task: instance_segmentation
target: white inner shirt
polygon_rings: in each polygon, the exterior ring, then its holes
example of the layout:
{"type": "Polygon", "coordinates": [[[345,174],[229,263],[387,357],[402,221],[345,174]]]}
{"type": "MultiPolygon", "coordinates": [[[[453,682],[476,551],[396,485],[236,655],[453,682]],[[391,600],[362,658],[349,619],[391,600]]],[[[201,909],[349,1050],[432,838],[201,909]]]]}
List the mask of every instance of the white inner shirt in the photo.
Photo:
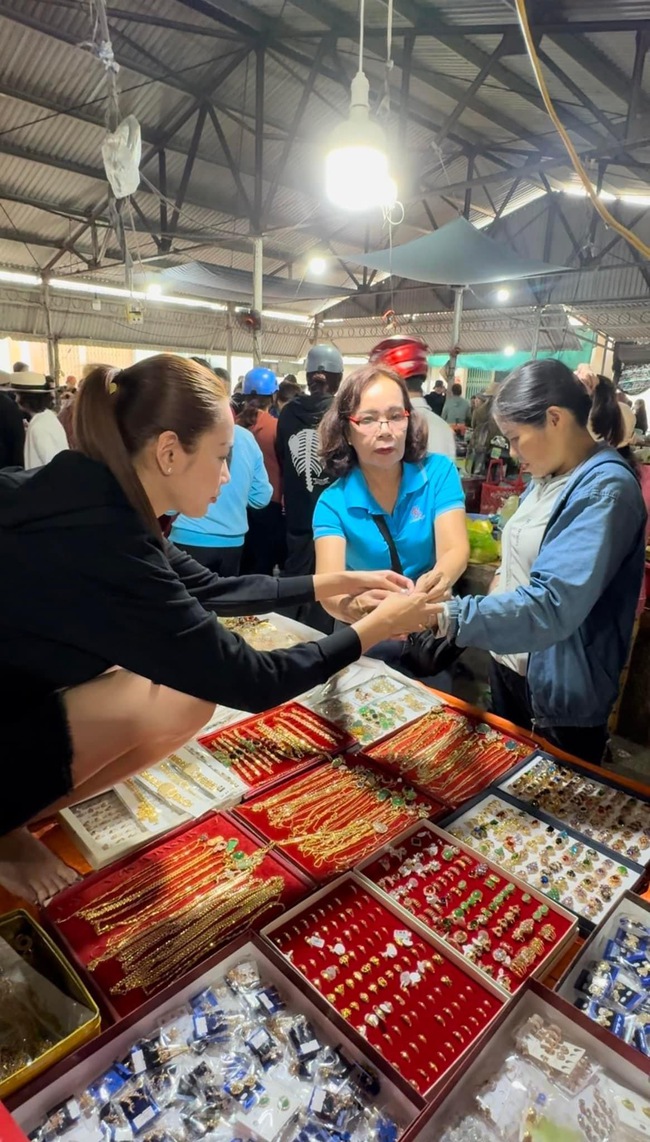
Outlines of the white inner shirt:
{"type": "MultiPolygon", "coordinates": [[[[533,481],[530,490],[516,512],[506,524],[502,534],[502,551],[501,568],[492,594],[511,592],[529,584],[532,567],[538,555],[544,534],[558,498],[574,472],[533,481]]],[[[525,677],[529,653],[516,654],[493,655],[496,661],[525,677]]]]}

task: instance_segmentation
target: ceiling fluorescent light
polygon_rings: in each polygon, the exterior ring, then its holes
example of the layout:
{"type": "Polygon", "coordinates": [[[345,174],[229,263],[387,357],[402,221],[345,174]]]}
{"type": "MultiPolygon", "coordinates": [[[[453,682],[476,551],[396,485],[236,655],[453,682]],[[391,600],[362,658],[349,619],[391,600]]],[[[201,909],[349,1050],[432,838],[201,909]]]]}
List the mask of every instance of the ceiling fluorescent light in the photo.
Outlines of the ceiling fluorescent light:
{"type": "Polygon", "coordinates": [[[27,273],[0,270],[0,282],[4,282],[12,284],[30,286],[41,286],[42,280],[39,276],[27,273]]]}

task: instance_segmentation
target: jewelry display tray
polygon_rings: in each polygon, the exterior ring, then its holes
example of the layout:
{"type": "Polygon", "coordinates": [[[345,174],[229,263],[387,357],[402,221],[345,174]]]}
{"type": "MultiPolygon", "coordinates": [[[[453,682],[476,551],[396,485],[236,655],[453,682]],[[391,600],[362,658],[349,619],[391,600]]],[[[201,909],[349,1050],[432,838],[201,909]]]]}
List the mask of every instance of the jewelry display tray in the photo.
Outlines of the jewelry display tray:
{"type": "MultiPolygon", "coordinates": [[[[108,1029],[98,1038],[63,1061],[8,1100],[8,1107],[19,1127],[29,1134],[51,1109],[76,1094],[126,1052],[133,1042],[156,1031],[163,1013],[171,1011],[221,978],[233,966],[250,955],[259,963],[264,980],[276,986],[294,1009],[303,1014],[314,1024],[324,1042],[341,1047],[349,1059],[369,1068],[368,1053],[338,1027],[334,1028],[306,991],[301,977],[275,954],[257,935],[244,935],[225,946],[212,957],[172,984],[114,1027],[108,1029]]],[[[422,1100],[412,1094],[404,1082],[384,1065],[376,1068],[381,1072],[382,1101],[404,1126],[413,1122],[423,1105],[422,1100]]]]}
{"type": "Polygon", "coordinates": [[[306,993],[327,1019],[358,1047],[378,1070],[391,1073],[395,1082],[422,1106],[431,1101],[437,1091],[465,1068],[467,1058],[476,1044],[490,1038],[496,1021],[501,1017],[501,1008],[485,1025],[474,1040],[469,1043],[450,1067],[441,1075],[421,1097],[406,1079],[399,1075],[377,1050],[359,1034],[308,979],[294,967],[273,941],[273,934],[300,917],[305,910],[310,910],[324,897],[333,894],[348,882],[355,883],[395,916],[402,926],[410,928],[436,951],[447,957],[461,971],[506,1007],[513,1001],[512,997],[462,957],[453,947],[441,940],[425,926],[411,922],[415,919],[409,916],[407,925],[403,910],[399,908],[370,882],[354,874],[346,874],[311,895],[260,930],[260,934],[278,963],[290,966],[293,973],[298,976],[306,993]]]}
{"type": "Polygon", "coordinates": [[[532,981],[496,1019],[488,1042],[477,1042],[468,1054],[461,1082],[449,1082],[438,1091],[428,1107],[399,1142],[438,1142],[444,1128],[454,1117],[468,1112],[471,1093],[491,1078],[511,1049],[511,1032],[532,1015],[539,1014],[546,1023],[554,1022],[577,1045],[588,1050],[591,1056],[617,1080],[646,1098],[650,1092],[650,1082],[639,1052],[617,1040],[612,1047],[612,1036],[589,1020],[560,996],[544,987],[539,981],[532,981]]]}
{"type": "MultiPolygon", "coordinates": [[[[541,959],[532,972],[511,992],[494,981],[494,985],[505,999],[511,999],[513,995],[519,993],[529,980],[546,977],[575,939],[578,927],[576,915],[550,899],[538,890],[527,884],[518,877],[502,869],[496,864],[481,856],[480,860],[493,872],[506,879],[523,892],[529,894],[539,904],[547,905],[550,911],[547,919],[552,922],[553,914],[561,916],[568,925],[565,933],[554,945],[550,946],[547,955],[541,959]]],[[[436,935],[428,925],[391,897],[389,893],[379,887],[365,872],[387,852],[394,851],[409,838],[423,829],[431,833],[432,837],[446,844],[451,844],[476,859],[478,855],[476,851],[429,821],[424,820],[411,827],[356,866],[354,871],[366,887],[371,887],[380,894],[384,902],[389,901],[411,926],[422,934],[436,935]]],[[[440,942],[447,948],[454,948],[454,944],[444,940],[440,942]]],[[[488,978],[485,973],[478,971],[482,979],[488,978]]]]}
{"type": "MultiPolygon", "coordinates": [[[[324,759],[349,750],[357,744],[352,736],[310,709],[305,709],[304,712],[322,722],[326,732],[340,734],[340,740],[336,746],[329,746],[319,750],[317,746],[301,758],[286,761],[286,766],[253,785],[234,771],[246,789],[241,799],[244,801],[277,787],[279,783],[302,773],[324,759]]],[[[260,719],[269,719],[281,716],[284,710],[295,708],[299,714],[302,706],[296,699],[261,713],[250,715],[235,725],[225,726],[209,734],[200,734],[196,740],[201,747],[210,753],[210,743],[221,736],[233,730],[245,732],[260,719]]]]}
{"type": "MultiPolygon", "coordinates": [[[[392,742],[402,734],[416,728],[417,719],[390,732],[370,744],[358,747],[361,760],[372,763],[387,771],[400,776],[411,784],[417,791],[447,802],[454,810],[459,806],[459,802],[414,777],[409,777],[408,773],[395,761],[375,755],[380,748],[391,746],[392,742]]],[[[504,741],[504,752],[509,753],[506,743],[511,742],[518,747],[530,749],[532,743],[524,730],[509,729],[507,723],[500,724],[498,719],[491,719],[477,711],[468,711],[444,700],[446,694],[433,690],[429,690],[439,700],[430,707],[450,712],[465,718],[476,727],[486,725],[488,729],[496,731],[504,741]]],[[[499,776],[509,774],[514,767],[508,763],[508,759],[504,757],[504,763],[499,776]]],[[[495,779],[482,786],[481,792],[493,783],[495,779]]],[[[460,802],[460,806],[467,803],[467,799],[460,802]]],[[[415,681],[414,685],[423,685],[415,681]]],[[[424,713],[419,717],[427,717],[424,713]]],[[[527,758],[521,758],[522,763],[527,758]]]]}
{"type": "MultiPolygon", "coordinates": [[[[340,755],[353,766],[361,766],[376,773],[378,777],[390,780],[402,780],[360,753],[349,750],[340,755]]],[[[317,881],[315,872],[302,863],[296,854],[289,852],[283,852],[284,859],[292,869],[296,869],[312,883],[322,884],[342,875],[341,872],[324,874],[317,881]]],[[[329,758],[324,761],[313,761],[298,773],[292,773],[266,790],[254,791],[262,797],[267,793],[278,793],[289,786],[294,779],[303,778],[310,772],[333,759],[329,758]]],[[[271,838],[264,832],[263,827],[247,816],[242,815],[238,806],[229,813],[239,822],[243,823],[250,833],[255,836],[259,844],[268,844],[271,838]]],[[[436,820],[444,815],[450,807],[440,799],[419,791],[420,796],[430,802],[431,810],[429,817],[436,820]]],[[[247,810],[248,806],[245,802],[241,807],[247,810]]],[[[378,833],[378,844],[381,837],[378,833]]],[[[274,852],[280,847],[276,846],[274,852]]]]}
{"type": "MultiPolygon", "coordinates": [[[[525,802],[521,802],[516,798],[496,786],[490,786],[438,823],[442,829],[449,830],[449,826],[467,816],[471,816],[482,803],[494,798],[564,833],[588,847],[626,867],[629,873],[629,882],[622,885],[618,892],[614,889],[614,894],[603,915],[596,923],[576,912],[579,933],[586,937],[591,935],[595,928],[602,924],[605,918],[616,905],[626,891],[634,891],[645,876],[645,868],[583,835],[559,820],[525,802]]],[[[451,833],[452,843],[465,843],[451,833]]],[[[535,887],[526,883],[530,891],[535,887]]]]}
{"type": "MultiPolygon", "coordinates": [[[[606,770],[595,770],[581,765],[576,761],[568,761],[564,757],[556,758],[550,753],[537,749],[527,758],[518,763],[493,784],[493,788],[498,789],[500,794],[504,792],[518,799],[522,804],[531,805],[533,802],[526,802],[510,789],[511,784],[528,769],[532,768],[539,759],[550,761],[583,777],[591,783],[615,790],[638,802],[640,806],[647,806],[648,832],[650,832],[650,797],[636,788],[632,790],[616,780],[615,775],[606,770]]],[[[634,859],[641,865],[650,865],[650,846],[637,859],[622,854],[626,860],[634,859]]],[[[572,828],[578,828],[573,824],[572,828]]]]}
{"type": "MultiPolygon", "coordinates": [[[[602,923],[582,945],[576,958],[573,959],[555,986],[555,991],[573,1006],[573,1001],[579,993],[576,989],[575,984],[582,970],[590,961],[602,958],[599,953],[608,939],[613,937],[617,929],[621,915],[630,915],[650,928],[650,903],[643,898],[627,891],[602,923]]],[[[640,1060],[639,1064],[650,1075],[650,1059],[635,1050],[635,1054],[640,1060]]],[[[619,1045],[621,1040],[605,1031],[613,1043],[619,1045]]]]}
{"type": "MultiPolygon", "coordinates": [[[[71,962],[85,986],[97,1003],[101,1013],[103,1025],[122,1024],[123,1020],[132,1018],[120,1013],[109,997],[98,984],[93,975],[77,955],[76,951],[50,913],[54,903],[59,911],[65,910],[68,901],[75,896],[79,888],[79,883],[75,883],[55,896],[51,903],[40,911],[40,920],[48,934],[71,962]]],[[[172,841],[190,829],[194,829],[201,821],[190,820],[162,837],[154,838],[146,845],[128,854],[109,868],[91,874],[82,881],[84,889],[100,883],[109,871],[113,873],[124,867],[133,858],[140,858],[154,851],[161,845],[172,841]]],[[[291,877],[302,884],[304,897],[314,888],[313,881],[278,849],[272,852],[273,860],[291,877]]],[[[204,819],[211,819],[216,816],[224,818],[228,825],[239,831],[252,845],[259,846],[259,837],[241,820],[228,812],[221,814],[208,813],[204,819]]],[[[158,999],[159,994],[143,1005],[139,1005],[136,1011],[158,999]]],[[[169,986],[178,986],[178,980],[169,986]]]]}

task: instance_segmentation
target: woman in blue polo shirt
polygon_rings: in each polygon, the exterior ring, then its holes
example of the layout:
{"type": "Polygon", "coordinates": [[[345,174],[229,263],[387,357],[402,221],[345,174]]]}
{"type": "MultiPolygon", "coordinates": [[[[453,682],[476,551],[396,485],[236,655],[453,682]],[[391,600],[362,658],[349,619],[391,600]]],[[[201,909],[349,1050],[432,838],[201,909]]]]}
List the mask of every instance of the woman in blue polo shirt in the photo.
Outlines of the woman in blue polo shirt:
{"type": "MultiPolygon", "coordinates": [[[[413,410],[405,382],[394,372],[369,364],[345,378],[320,428],[321,458],[328,472],[338,478],[318,499],[313,518],[317,571],[362,570],[395,568],[397,558],[404,574],[421,588],[442,599],[466,568],[469,554],[463,491],[456,468],[447,457],[427,453],[427,427],[413,410]]],[[[384,595],[373,590],[353,599],[343,595],[327,600],[326,608],[332,616],[348,624],[374,608],[384,595]]],[[[401,646],[395,642],[387,653],[394,665],[399,665],[401,646]]]]}

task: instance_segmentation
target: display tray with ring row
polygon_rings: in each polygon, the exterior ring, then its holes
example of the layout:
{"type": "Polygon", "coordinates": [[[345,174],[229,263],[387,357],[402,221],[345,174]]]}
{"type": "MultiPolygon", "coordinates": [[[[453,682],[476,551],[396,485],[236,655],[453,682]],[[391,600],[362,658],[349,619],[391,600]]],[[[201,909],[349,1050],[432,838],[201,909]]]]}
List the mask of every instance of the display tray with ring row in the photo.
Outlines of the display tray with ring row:
{"type": "MultiPolygon", "coordinates": [[[[268,1142],[331,1142],[342,1123],[356,1122],[357,1142],[472,1142],[507,1138],[635,1141],[649,1137],[650,1020],[646,1025],[644,989],[650,981],[650,918],[643,894],[649,881],[643,815],[650,791],[561,754],[545,752],[546,742],[444,695],[431,695],[448,709],[526,749],[526,759],[507,760],[473,801],[465,801],[443,823],[462,838],[425,819],[404,822],[392,836],[377,829],[357,871],[318,890],[293,861],[290,846],[273,845],[250,875],[269,861],[300,886],[297,896],[278,904],[263,932],[211,950],[209,910],[175,929],[174,974],[165,987],[165,955],[156,944],[156,910],[165,900],[154,880],[141,882],[134,901],[119,901],[121,926],[111,924],[111,897],[102,897],[102,882],[125,894],[129,866],[148,853],[150,866],[159,873],[166,843],[173,842],[190,859],[191,838],[214,830],[218,817],[210,811],[65,892],[80,892],[99,932],[77,917],[97,943],[94,972],[85,972],[55,924],[49,929],[102,1009],[104,1032],[7,1098],[17,1126],[38,1142],[101,1142],[108,1136],[136,1142],[196,1142],[218,1118],[227,1134],[268,1142]],[[101,942],[136,941],[126,961],[128,981],[164,986],[156,995],[134,994],[128,1015],[116,1010],[124,995],[99,992],[93,976],[108,963],[101,942]],[[255,1023],[241,1024],[224,977],[233,970],[249,975],[251,959],[259,964],[264,1000],[244,1001],[255,1023]],[[141,1044],[147,1045],[145,1071],[127,1072],[141,1044]],[[345,1070],[341,1101],[331,1096],[330,1083],[345,1070]],[[159,1038],[180,1020],[182,1041],[159,1038]],[[576,922],[591,935],[586,945],[574,939],[576,922]],[[551,992],[542,981],[560,975],[560,992],[551,992]],[[568,911],[556,898],[574,896],[568,911]],[[183,955],[183,931],[190,941],[183,955]]],[[[265,849],[256,828],[245,845],[244,823],[229,814],[235,847],[221,857],[233,878],[232,907],[238,909],[237,886],[248,870],[237,865],[265,849]]],[[[175,920],[188,894],[213,891],[202,864],[186,875],[164,878],[175,920]]],[[[325,763],[312,761],[301,773],[289,774],[275,790],[297,787],[325,763]]],[[[275,791],[269,787],[245,802],[242,813],[275,791]]],[[[216,933],[219,943],[231,934],[227,923],[216,933]]],[[[365,764],[358,751],[350,760],[356,768],[365,764]]],[[[346,676],[353,686],[369,679],[346,676]]],[[[300,836],[312,836],[312,821],[300,836]]]]}

